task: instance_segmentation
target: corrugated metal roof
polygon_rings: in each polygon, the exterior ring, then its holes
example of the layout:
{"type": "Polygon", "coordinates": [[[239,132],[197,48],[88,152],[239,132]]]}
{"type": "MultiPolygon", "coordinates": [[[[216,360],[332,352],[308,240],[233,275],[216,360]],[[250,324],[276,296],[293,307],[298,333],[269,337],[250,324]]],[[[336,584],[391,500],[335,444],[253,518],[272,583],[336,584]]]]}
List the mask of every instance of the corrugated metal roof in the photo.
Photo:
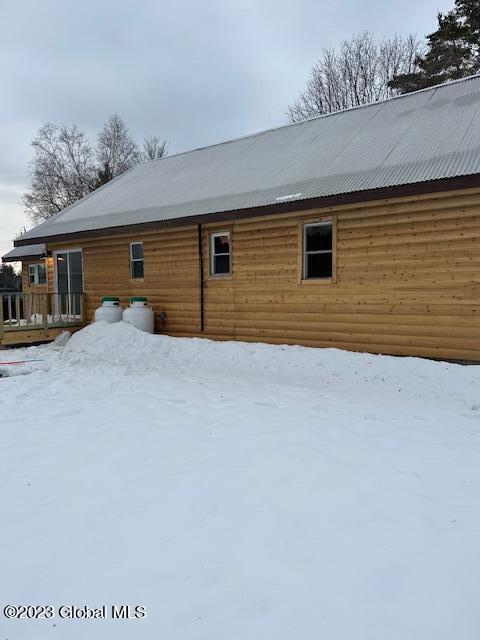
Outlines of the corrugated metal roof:
{"type": "Polygon", "coordinates": [[[32,239],[104,228],[244,209],[297,200],[335,195],[480,173],[480,75],[383,101],[350,109],[139,165],[22,236],[21,240],[32,239]]]}
{"type": "Polygon", "coordinates": [[[20,261],[25,258],[32,258],[36,257],[40,258],[46,255],[46,245],[42,243],[43,244],[37,244],[20,246],[13,249],[6,254],[2,256],[2,262],[13,262],[20,261]]]}

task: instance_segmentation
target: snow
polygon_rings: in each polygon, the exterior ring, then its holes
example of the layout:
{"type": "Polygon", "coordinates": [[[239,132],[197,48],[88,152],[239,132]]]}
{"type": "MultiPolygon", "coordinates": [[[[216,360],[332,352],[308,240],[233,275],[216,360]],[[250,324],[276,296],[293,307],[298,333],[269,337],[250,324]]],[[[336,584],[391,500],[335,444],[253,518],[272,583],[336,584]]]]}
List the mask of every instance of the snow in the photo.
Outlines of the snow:
{"type": "MultiPolygon", "coordinates": [[[[4,330],[8,330],[9,327],[19,327],[17,326],[26,327],[32,325],[32,328],[37,327],[42,327],[43,323],[43,314],[33,313],[27,318],[21,318],[18,320],[14,318],[4,322],[4,330]]],[[[73,324],[78,321],[81,321],[81,316],[70,313],[68,314],[47,314],[47,324],[69,323],[69,322],[73,324]]]]}
{"type": "Polygon", "coordinates": [[[329,640],[472,640],[479,637],[478,578],[480,571],[480,367],[289,346],[218,342],[147,335],[129,325],[96,323],[73,335],[64,348],[55,345],[0,351],[0,360],[42,359],[23,365],[3,367],[10,375],[0,379],[0,494],[2,505],[0,528],[0,603],[11,604],[99,606],[116,604],[145,605],[148,617],[136,620],[19,620],[0,619],[0,638],[31,640],[47,638],[213,640],[319,638],[329,640]]]}

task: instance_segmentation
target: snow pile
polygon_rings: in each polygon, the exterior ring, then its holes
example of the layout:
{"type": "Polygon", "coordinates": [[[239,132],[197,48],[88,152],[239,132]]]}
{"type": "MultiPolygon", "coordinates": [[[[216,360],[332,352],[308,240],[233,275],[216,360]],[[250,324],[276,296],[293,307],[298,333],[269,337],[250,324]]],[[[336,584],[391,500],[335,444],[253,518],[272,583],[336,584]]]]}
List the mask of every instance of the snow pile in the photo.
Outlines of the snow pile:
{"type": "Polygon", "coordinates": [[[358,395],[363,392],[378,394],[380,402],[393,394],[405,398],[422,398],[426,401],[441,401],[452,398],[471,408],[480,408],[480,367],[469,367],[417,358],[402,358],[349,352],[336,349],[319,349],[297,346],[256,343],[214,341],[200,338],[174,338],[162,335],[152,335],[138,330],[131,325],[122,322],[111,324],[97,322],[74,334],[66,348],[67,360],[88,366],[95,364],[122,366],[138,372],[164,371],[196,376],[224,376],[237,379],[269,380],[294,386],[304,385],[351,393],[353,387],[358,395]]]}

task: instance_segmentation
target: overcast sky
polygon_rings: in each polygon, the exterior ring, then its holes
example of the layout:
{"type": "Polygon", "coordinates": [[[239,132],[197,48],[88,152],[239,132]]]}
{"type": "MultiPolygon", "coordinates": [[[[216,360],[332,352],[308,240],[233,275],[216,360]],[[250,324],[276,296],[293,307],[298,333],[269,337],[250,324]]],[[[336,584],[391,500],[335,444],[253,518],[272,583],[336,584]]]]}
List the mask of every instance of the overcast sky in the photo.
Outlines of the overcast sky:
{"type": "Polygon", "coordinates": [[[170,139],[170,154],[286,123],[285,109],[305,83],[310,69],[325,46],[335,45],[359,30],[369,29],[379,37],[412,33],[423,36],[435,29],[437,11],[450,9],[454,0],[405,0],[386,4],[383,0],[202,0],[167,1],[135,0],[24,0],[20,1],[0,0],[0,256],[12,247],[12,238],[25,226],[31,226],[19,202],[28,183],[27,164],[31,157],[30,141],[43,123],[77,124],[93,138],[111,113],[122,115],[135,138],[151,133],[170,139]]]}

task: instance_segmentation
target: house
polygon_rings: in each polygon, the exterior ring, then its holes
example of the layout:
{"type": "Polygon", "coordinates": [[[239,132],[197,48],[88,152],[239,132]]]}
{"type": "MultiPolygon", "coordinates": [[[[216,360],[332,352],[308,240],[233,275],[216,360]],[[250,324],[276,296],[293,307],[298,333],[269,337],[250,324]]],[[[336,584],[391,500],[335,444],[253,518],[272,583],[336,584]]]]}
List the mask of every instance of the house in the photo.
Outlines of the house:
{"type": "Polygon", "coordinates": [[[53,272],[51,259],[47,261],[47,255],[46,246],[43,242],[42,244],[20,246],[13,249],[2,257],[2,263],[9,263],[22,262],[22,292],[29,293],[33,291],[42,292],[46,292],[53,287],[53,282],[51,279],[53,276],[53,272]],[[47,272],[50,278],[50,285],[47,284],[47,272]]]}
{"type": "Polygon", "coordinates": [[[69,302],[57,302],[58,313],[89,321],[103,294],[118,295],[125,304],[132,295],[145,295],[156,312],[156,331],[174,335],[332,347],[380,353],[480,361],[480,75],[458,81],[141,164],[19,237],[13,251],[24,250],[24,275],[31,290],[43,286],[69,302]],[[47,285],[38,271],[28,246],[44,247],[47,285]],[[70,298],[81,294],[85,309],[70,298]]]}
{"type": "MultiPolygon", "coordinates": [[[[60,313],[60,303],[64,310],[67,306],[69,296],[62,296],[54,292],[57,285],[54,279],[53,258],[47,254],[47,249],[44,243],[16,247],[2,257],[2,263],[22,263],[22,294],[11,291],[0,291],[0,346],[47,341],[53,339],[66,328],[73,330],[83,327],[83,320],[79,315],[60,313]]],[[[70,296],[70,303],[77,299],[77,306],[81,298],[83,305],[83,293],[70,296]]]]}

